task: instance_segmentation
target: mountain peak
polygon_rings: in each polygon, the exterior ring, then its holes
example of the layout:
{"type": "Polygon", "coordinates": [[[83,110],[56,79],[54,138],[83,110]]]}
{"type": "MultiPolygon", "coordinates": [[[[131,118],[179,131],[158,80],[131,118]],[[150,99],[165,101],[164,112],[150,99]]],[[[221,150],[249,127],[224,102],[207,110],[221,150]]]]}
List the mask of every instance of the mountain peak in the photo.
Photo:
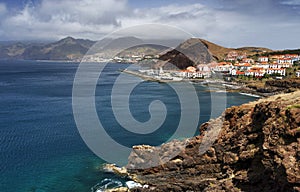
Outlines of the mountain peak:
{"type": "Polygon", "coordinates": [[[120,37],[115,39],[113,39],[103,48],[106,49],[121,49],[128,48],[143,44],[146,43],[143,40],[132,36],[128,36],[124,37],[120,37]]]}
{"type": "Polygon", "coordinates": [[[59,43],[75,43],[76,41],[76,39],[70,36],[67,37],[62,39],[57,42],[59,43]]]}
{"type": "Polygon", "coordinates": [[[169,66],[169,67],[173,68],[175,66],[181,69],[184,69],[189,66],[194,66],[198,64],[209,63],[213,61],[214,59],[207,47],[200,39],[196,38],[190,38],[185,41],[179,45],[174,49],[170,51],[165,54],[161,55],[160,60],[167,61],[167,60],[173,65],[175,65],[173,67],[169,66]]]}

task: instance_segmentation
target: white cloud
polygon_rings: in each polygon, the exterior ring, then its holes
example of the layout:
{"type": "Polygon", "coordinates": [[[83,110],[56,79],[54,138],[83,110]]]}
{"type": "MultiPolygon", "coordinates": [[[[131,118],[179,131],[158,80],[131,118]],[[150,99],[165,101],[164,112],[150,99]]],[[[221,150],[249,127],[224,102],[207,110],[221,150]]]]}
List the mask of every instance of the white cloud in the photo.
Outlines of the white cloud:
{"type": "Polygon", "coordinates": [[[288,5],[300,5],[300,0],[288,0],[281,2],[281,4],[288,5]]]}
{"type": "MultiPolygon", "coordinates": [[[[212,10],[200,4],[195,4],[187,5],[183,6],[174,4],[175,5],[171,5],[158,8],[144,9],[135,9],[133,15],[124,17],[120,19],[123,27],[129,27],[133,25],[137,25],[147,23],[156,23],[165,24],[178,27],[195,35],[196,36],[203,36],[207,33],[209,28],[213,27],[216,19],[215,15],[212,10]]],[[[169,36],[171,34],[165,34],[169,36]]]]}
{"type": "Polygon", "coordinates": [[[0,3],[0,16],[1,16],[7,13],[7,9],[5,4],[4,3],[0,3]]]}
{"type": "MultiPolygon", "coordinates": [[[[257,8],[253,5],[245,0],[237,4],[237,0],[227,0],[239,8],[230,8],[230,5],[223,8],[212,8],[211,6],[198,3],[192,4],[172,4],[155,8],[129,8],[127,0],[43,0],[36,6],[28,5],[17,13],[5,17],[1,17],[2,22],[0,32],[2,38],[11,39],[38,39],[61,38],[67,36],[71,36],[83,38],[101,39],[102,36],[119,29],[149,23],[155,23],[168,25],[177,27],[193,34],[194,36],[207,39],[225,46],[233,47],[250,45],[263,46],[274,48],[295,47],[299,46],[299,42],[296,42],[300,28],[298,24],[299,18],[294,15],[291,18],[291,13],[272,4],[273,0],[267,0],[257,8]],[[264,11],[271,6],[272,11],[264,11]],[[249,8],[242,9],[243,5],[249,8]]],[[[135,30],[121,30],[126,35],[149,35],[149,29],[140,28],[136,27],[135,30]]],[[[153,36],[164,38],[173,38],[178,34],[173,34],[163,29],[155,29],[153,36]]],[[[0,13],[7,12],[6,6],[0,4],[0,13]]],[[[295,4],[300,1],[292,0],[285,1],[295,4]]]]}
{"type": "Polygon", "coordinates": [[[2,30],[6,32],[6,38],[13,39],[49,39],[59,38],[70,35],[75,37],[86,36],[90,38],[99,38],[104,34],[108,33],[120,26],[117,20],[117,15],[126,15],[128,12],[127,2],[124,0],[67,0],[63,1],[57,0],[43,0],[37,6],[27,5],[16,14],[10,16],[2,21],[2,30]]]}
{"type": "Polygon", "coordinates": [[[115,20],[116,15],[123,14],[125,13],[127,8],[126,5],[126,1],[122,0],[63,0],[65,1],[57,0],[48,1],[50,0],[44,0],[38,8],[38,13],[41,19],[44,19],[44,21],[54,20],[59,19],[66,22],[78,22],[82,24],[113,24],[117,25],[116,18],[115,20]]]}

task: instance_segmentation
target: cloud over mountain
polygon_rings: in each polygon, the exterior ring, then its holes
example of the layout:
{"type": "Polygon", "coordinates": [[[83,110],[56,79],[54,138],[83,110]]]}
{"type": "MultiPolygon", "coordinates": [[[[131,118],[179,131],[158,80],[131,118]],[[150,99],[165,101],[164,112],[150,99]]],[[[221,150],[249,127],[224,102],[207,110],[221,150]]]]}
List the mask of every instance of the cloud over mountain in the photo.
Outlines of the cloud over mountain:
{"type": "MultiPolygon", "coordinates": [[[[26,4],[22,7],[8,7],[5,3],[0,3],[0,28],[1,40],[59,39],[66,36],[72,36],[80,38],[100,39],[107,34],[119,29],[147,23],[163,24],[178,27],[192,34],[197,37],[208,39],[228,47],[234,47],[246,45],[260,46],[264,46],[272,48],[296,48],[300,44],[297,41],[300,28],[298,22],[300,18],[299,4],[299,0],[226,0],[196,1],[192,0],[184,1],[157,2],[157,7],[154,2],[138,2],[131,0],[66,0],[62,1],[58,0],[38,0],[33,3],[26,4]]],[[[163,30],[155,35],[159,38],[166,38],[166,34],[163,30]]],[[[133,35],[137,34],[124,34],[124,36],[133,35]]]]}

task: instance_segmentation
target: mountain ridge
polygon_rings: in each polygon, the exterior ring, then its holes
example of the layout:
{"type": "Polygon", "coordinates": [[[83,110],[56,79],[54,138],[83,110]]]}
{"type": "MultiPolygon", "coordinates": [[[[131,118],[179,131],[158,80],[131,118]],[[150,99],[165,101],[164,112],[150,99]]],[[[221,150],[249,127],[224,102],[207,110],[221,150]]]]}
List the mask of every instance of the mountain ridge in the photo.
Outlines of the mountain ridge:
{"type": "MultiPolygon", "coordinates": [[[[69,36],[54,42],[10,42],[0,42],[0,59],[14,59],[37,60],[70,60],[81,59],[97,41],[94,41],[86,39],[77,39],[69,36]]],[[[260,47],[251,47],[229,48],[218,45],[207,40],[199,38],[192,38],[181,42],[175,49],[178,51],[171,50],[167,51],[168,55],[171,56],[177,55],[177,59],[167,58],[168,57],[164,51],[160,52],[160,59],[164,61],[170,59],[174,64],[180,68],[186,67],[184,66],[180,66],[179,61],[188,63],[188,65],[192,65],[200,61],[205,63],[214,60],[220,60],[224,59],[227,53],[231,51],[245,52],[249,55],[260,53],[278,52],[276,50],[260,47]],[[185,58],[179,52],[181,52],[190,58],[189,60],[185,58]],[[201,54],[196,53],[196,50],[205,52],[201,54]],[[197,45],[193,45],[192,41],[197,41],[197,45]]],[[[127,45],[138,45],[149,44],[149,42],[143,40],[132,36],[124,37],[112,39],[105,39],[98,41],[102,46],[100,46],[91,53],[95,53],[110,50],[120,50],[129,46],[127,45]]],[[[155,48],[152,47],[152,52],[156,54],[155,48]]]]}

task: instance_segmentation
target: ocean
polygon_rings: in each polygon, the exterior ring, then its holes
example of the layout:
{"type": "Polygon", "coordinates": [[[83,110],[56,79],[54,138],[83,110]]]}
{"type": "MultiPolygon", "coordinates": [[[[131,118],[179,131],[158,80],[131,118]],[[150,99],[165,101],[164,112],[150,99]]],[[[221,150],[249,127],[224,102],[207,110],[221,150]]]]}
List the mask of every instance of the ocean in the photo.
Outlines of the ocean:
{"type": "MultiPolygon", "coordinates": [[[[80,135],[74,119],[72,107],[72,91],[74,78],[79,64],[70,62],[21,61],[1,60],[0,65],[0,171],[0,191],[5,192],[15,191],[20,192],[43,192],[92,191],[92,188],[104,188],[106,184],[115,186],[124,184],[124,179],[102,171],[101,168],[105,161],[96,155],[89,149],[80,135]]],[[[116,119],[112,110],[111,95],[113,85],[120,73],[119,69],[124,69],[130,65],[117,63],[106,65],[99,79],[95,93],[96,110],[101,122],[110,136],[123,146],[129,147],[133,145],[142,144],[158,145],[168,140],[176,130],[175,129],[180,120],[181,114],[180,101],[170,85],[163,83],[143,81],[132,92],[130,96],[130,110],[134,118],[140,122],[145,122],[151,117],[148,106],[154,100],[164,101],[167,111],[166,119],[158,130],[151,134],[133,134],[127,130],[123,130],[116,119]]],[[[200,113],[198,125],[210,119],[212,101],[210,95],[209,88],[198,84],[193,84],[197,93],[200,105],[200,113]]],[[[257,98],[237,93],[222,92],[216,88],[214,92],[217,100],[226,98],[226,106],[238,105],[258,99],[257,98]]],[[[220,109],[214,116],[219,116],[224,109],[220,109]]],[[[126,87],[126,75],[123,82],[126,87]]],[[[106,149],[110,146],[98,146],[106,149]]],[[[126,157],[120,157],[125,163],[126,157]]],[[[128,79],[137,78],[129,75],[128,79]]],[[[194,133],[198,134],[196,126],[194,133]]],[[[110,152],[118,155],[117,151],[110,152]]]]}

